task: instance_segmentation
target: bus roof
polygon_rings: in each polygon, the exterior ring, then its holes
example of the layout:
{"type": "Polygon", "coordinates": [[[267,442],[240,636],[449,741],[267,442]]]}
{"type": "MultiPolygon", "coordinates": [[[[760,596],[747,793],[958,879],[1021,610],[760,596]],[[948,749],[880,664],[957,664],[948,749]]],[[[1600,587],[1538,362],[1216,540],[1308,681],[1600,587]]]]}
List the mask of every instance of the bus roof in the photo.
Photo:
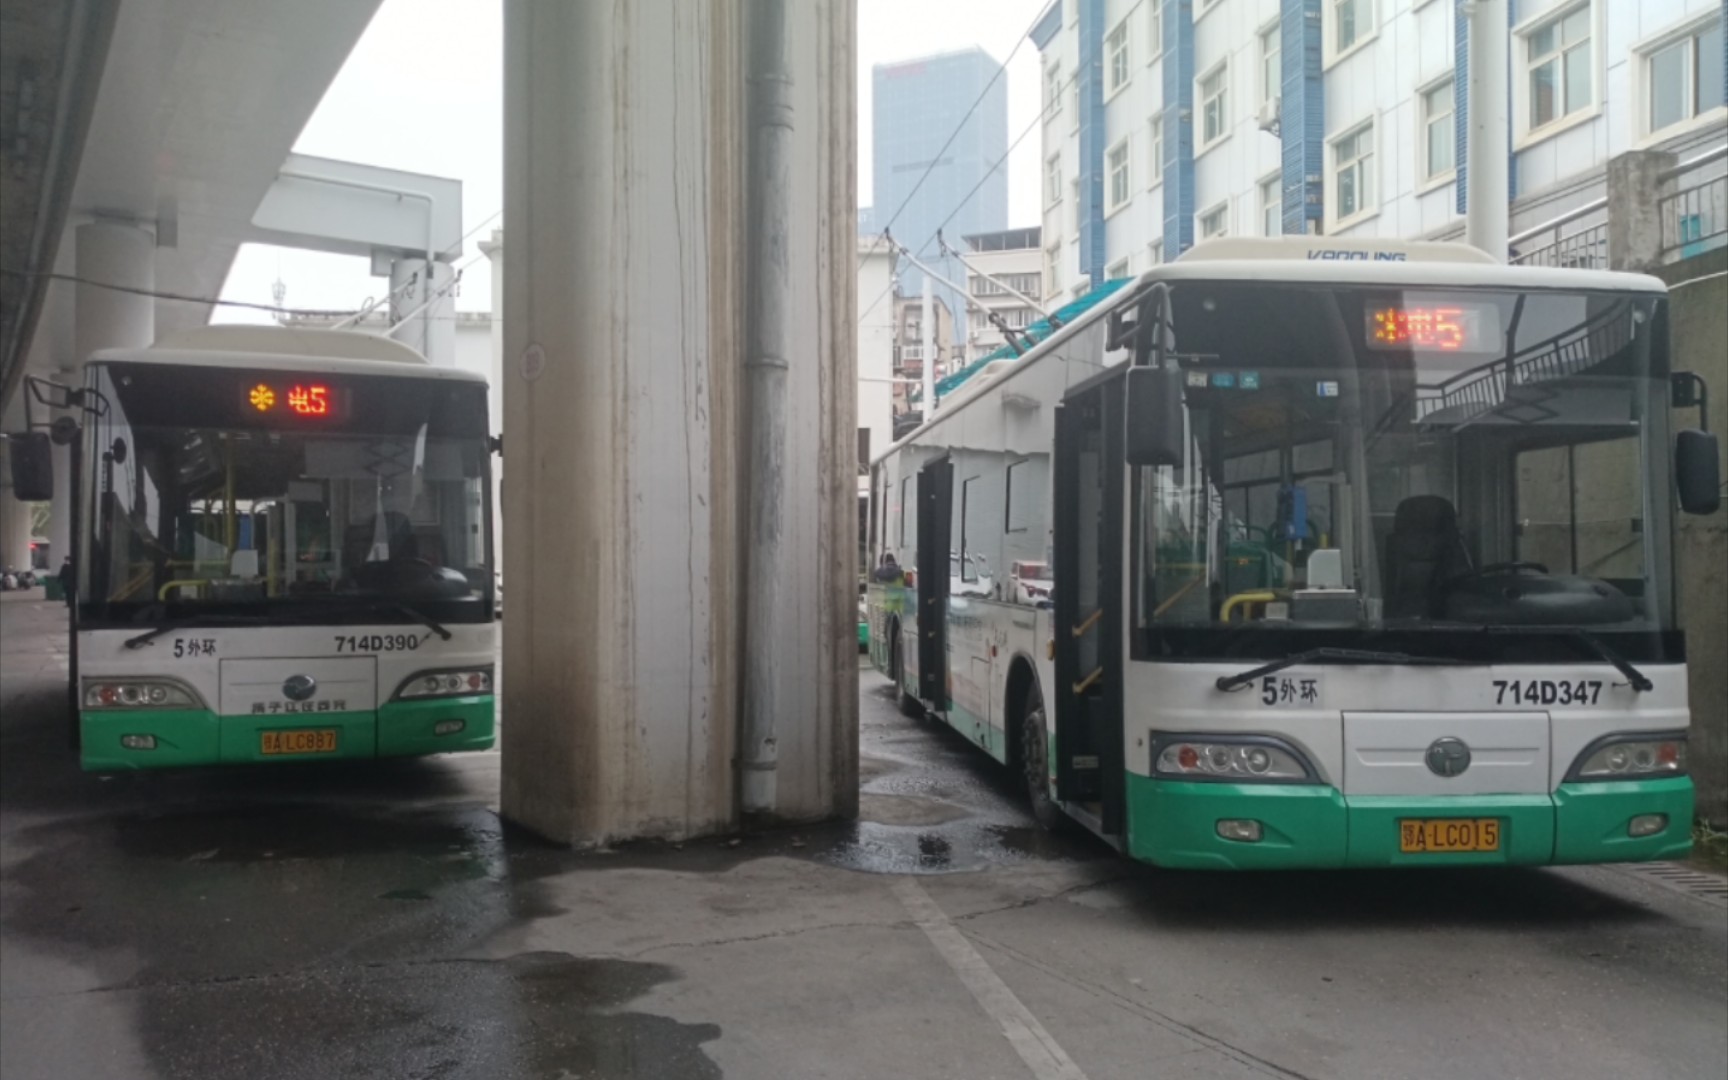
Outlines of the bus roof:
{"type": "Polygon", "coordinates": [[[1625,291],[1666,293],[1666,284],[1652,276],[1621,272],[1510,265],[1498,262],[1476,248],[1461,243],[1300,236],[1269,238],[1220,238],[1198,244],[1172,262],[1154,267],[1139,277],[1140,284],[1156,281],[1229,280],[1406,287],[1483,287],[1625,291]]]}
{"type": "Polygon", "coordinates": [[[169,336],[144,349],[112,349],[95,352],[91,361],[166,364],[209,367],[249,367],[298,372],[388,376],[486,383],[486,377],[470,371],[431,366],[420,352],[398,341],[369,333],[318,328],[244,325],[212,325],[169,336]]]}
{"type": "MultiPolygon", "coordinates": [[[[1397,288],[1483,288],[1606,291],[1666,294],[1668,285],[1654,276],[1626,272],[1522,266],[1499,263],[1480,250],[1461,243],[1297,236],[1268,238],[1221,238],[1197,244],[1172,262],[1152,267],[1119,292],[1118,300],[1134,296],[1157,282],[1210,281],[1256,281],[1268,284],[1331,284],[1397,288]]],[[[1115,308],[1114,303],[1099,303],[1046,337],[1019,359],[993,362],[989,386],[1007,379],[1054,352],[1054,346],[1115,308]]],[[[945,409],[928,418],[871,459],[876,464],[953,414],[945,409]]],[[[955,412],[967,405],[986,380],[969,380],[954,389],[955,412]]]]}

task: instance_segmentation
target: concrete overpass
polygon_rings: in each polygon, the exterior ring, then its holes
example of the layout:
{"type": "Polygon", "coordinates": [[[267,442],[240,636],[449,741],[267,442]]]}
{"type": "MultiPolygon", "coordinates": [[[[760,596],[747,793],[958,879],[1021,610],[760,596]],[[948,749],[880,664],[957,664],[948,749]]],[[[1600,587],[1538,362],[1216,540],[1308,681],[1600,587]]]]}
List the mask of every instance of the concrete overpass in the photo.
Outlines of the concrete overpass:
{"type": "MultiPolygon", "coordinates": [[[[514,590],[504,649],[503,811],[551,837],[580,844],[641,835],[684,836],[734,827],[748,812],[776,819],[817,819],[856,808],[854,0],[643,0],[615,6],[522,0],[506,6],[506,215],[512,238],[504,285],[504,414],[512,469],[503,504],[506,568],[514,590]]],[[[379,4],[376,0],[3,0],[5,85],[0,134],[7,149],[0,340],[7,431],[23,426],[17,387],[25,372],[71,375],[96,348],[138,346],[206,320],[240,243],[303,231],[270,212],[292,144],[379,4]]],[[[69,468],[55,469],[61,503],[69,468]]]]}

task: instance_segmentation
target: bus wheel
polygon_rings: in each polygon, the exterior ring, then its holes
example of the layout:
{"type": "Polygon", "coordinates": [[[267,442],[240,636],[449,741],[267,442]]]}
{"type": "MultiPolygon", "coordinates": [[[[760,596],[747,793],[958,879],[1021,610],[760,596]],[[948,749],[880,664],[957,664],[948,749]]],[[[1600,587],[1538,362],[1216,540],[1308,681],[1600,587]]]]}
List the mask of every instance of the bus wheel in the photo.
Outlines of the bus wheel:
{"type": "Polygon", "coordinates": [[[891,673],[895,686],[899,711],[909,718],[918,719],[924,717],[924,710],[920,701],[905,691],[901,640],[898,626],[895,626],[892,640],[890,665],[891,673]]]}
{"type": "Polygon", "coordinates": [[[1040,826],[1046,829],[1053,829],[1059,824],[1062,814],[1050,794],[1048,771],[1046,713],[1039,688],[1035,682],[1028,690],[1021,726],[1023,776],[1032,814],[1040,826]]]}

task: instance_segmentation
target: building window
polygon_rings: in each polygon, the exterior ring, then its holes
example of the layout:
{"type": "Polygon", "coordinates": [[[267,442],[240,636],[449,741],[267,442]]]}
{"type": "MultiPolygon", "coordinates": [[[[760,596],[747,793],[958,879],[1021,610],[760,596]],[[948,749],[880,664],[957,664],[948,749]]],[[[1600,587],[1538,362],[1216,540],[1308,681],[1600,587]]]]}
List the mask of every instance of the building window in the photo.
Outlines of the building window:
{"type": "Polygon", "coordinates": [[[1073,206],[1073,227],[1074,233],[1073,238],[1077,243],[1082,224],[1082,216],[1080,202],[1080,182],[1078,176],[1070,181],[1071,199],[1073,206]]]}
{"type": "Polygon", "coordinates": [[[1260,181],[1259,188],[1260,210],[1263,234],[1268,237],[1282,235],[1282,212],[1281,201],[1282,179],[1280,174],[1276,173],[1260,181]]]}
{"type": "Polygon", "coordinates": [[[1334,222],[1345,222],[1375,208],[1374,176],[1374,128],[1372,120],[1335,139],[1332,144],[1334,222]]]}
{"type": "Polygon", "coordinates": [[[1112,95],[1128,83],[1130,76],[1129,23],[1125,17],[1106,37],[1105,47],[1108,90],[1112,95]]]}
{"type": "Polygon", "coordinates": [[[1724,103],[1722,22],[1713,14],[1708,22],[1648,53],[1645,59],[1647,133],[1653,133],[1691,119],[1724,103]]]}
{"type": "Polygon", "coordinates": [[[1341,55],[1366,37],[1372,29],[1373,0],[1332,0],[1331,7],[1333,26],[1332,40],[1334,55],[1341,55]]]}
{"type": "Polygon", "coordinates": [[[1046,160],[1046,189],[1045,194],[1047,207],[1052,207],[1059,203],[1062,196],[1061,156],[1059,152],[1046,160]]]}
{"type": "Polygon", "coordinates": [[[1076,78],[1068,82],[1072,130],[1078,130],[1080,113],[1079,102],[1079,80],[1076,78]]]}
{"type": "Polygon", "coordinates": [[[1228,236],[1228,203],[1227,201],[1199,214],[1199,229],[1201,240],[1228,236]]]}
{"type": "Polygon", "coordinates": [[[1424,129],[1422,175],[1425,180],[1435,180],[1453,171],[1456,139],[1454,127],[1454,82],[1448,79],[1421,94],[1423,125],[1424,129]]]}
{"type": "Polygon", "coordinates": [[[1280,97],[1281,81],[1280,55],[1281,51],[1281,28],[1275,24],[1263,30],[1259,33],[1261,85],[1260,97],[1261,103],[1268,103],[1280,97]]]}
{"type": "Polygon", "coordinates": [[[1113,211],[1128,203],[1130,196],[1130,172],[1129,143],[1126,137],[1114,144],[1107,154],[1107,170],[1109,194],[1108,203],[1109,210],[1113,211]]]}
{"type": "Polygon", "coordinates": [[[1105,271],[1105,280],[1114,280],[1129,277],[1129,262],[1127,258],[1122,258],[1111,264],[1105,271]]]}
{"type": "Polygon", "coordinates": [[[1159,57],[1163,50],[1163,22],[1164,0],[1146,0],[1148,9],[1148,53],[1147,62],[1151,63],[1159,57]]]}
{"type": "Polygon", "coordinates": [[[1154,187],[1161,183],[1164,167],[1163,117],[1155,114],[1149,121],[1149,178],[1148,187],[1154,187]]]}
{"type": "Polygon", "coordinates": [[[1593,70],[1591,40],[1591,10],[1587,3],[1542,24],[1524,34],[1524,44],[1528,99],[1528,130],[1534,130],[1590,107],[1593,102],[1593,70]]]}
{"type": "Polygon", "coordinates": [[[1061,246],[1059,241],[1046,249],[1045,254],[1045,271],[1047,284],[1044,290],[1044,295],[1053,295],[1057,292],[1060,275],[1061,246]]]}
{"type": "Polygon", "coordinates": [[[1061,73],[1059,65],[1051,65],[1046,72],[1045,107],[1047,111],[1047,119],[1055,117],[1061,110],[1061,92],[1062,88],[1061,73]]]}
{"type": "Polygon", "coordinates": [[[1158,237],[1148,243],[1148,266],[1159,266],[1163,261],[1163,237],[1158,237]]]}
{"type": "Polygon", "coordinates": [[[1201,149],[1208,147],[1223,138],[1228,132],[1228,61],[1221,63],[1199,79],[1199,93],[1202,117],[1201,136],[1201,149]]]}

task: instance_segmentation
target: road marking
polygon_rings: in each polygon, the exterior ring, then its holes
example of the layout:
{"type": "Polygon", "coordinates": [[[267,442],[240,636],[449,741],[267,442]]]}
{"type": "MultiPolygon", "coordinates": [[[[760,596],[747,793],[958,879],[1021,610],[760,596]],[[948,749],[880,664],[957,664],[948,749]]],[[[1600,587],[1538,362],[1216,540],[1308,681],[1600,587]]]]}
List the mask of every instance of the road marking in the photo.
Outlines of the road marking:
{"type": "Polygon", "coordinates": [[[893,885],[894,892],[915,922],[979,1004],[996,1023],[1037,1080],[1088,1080],[1082,1071],[914,879],[903,878],[893,885]]]}

